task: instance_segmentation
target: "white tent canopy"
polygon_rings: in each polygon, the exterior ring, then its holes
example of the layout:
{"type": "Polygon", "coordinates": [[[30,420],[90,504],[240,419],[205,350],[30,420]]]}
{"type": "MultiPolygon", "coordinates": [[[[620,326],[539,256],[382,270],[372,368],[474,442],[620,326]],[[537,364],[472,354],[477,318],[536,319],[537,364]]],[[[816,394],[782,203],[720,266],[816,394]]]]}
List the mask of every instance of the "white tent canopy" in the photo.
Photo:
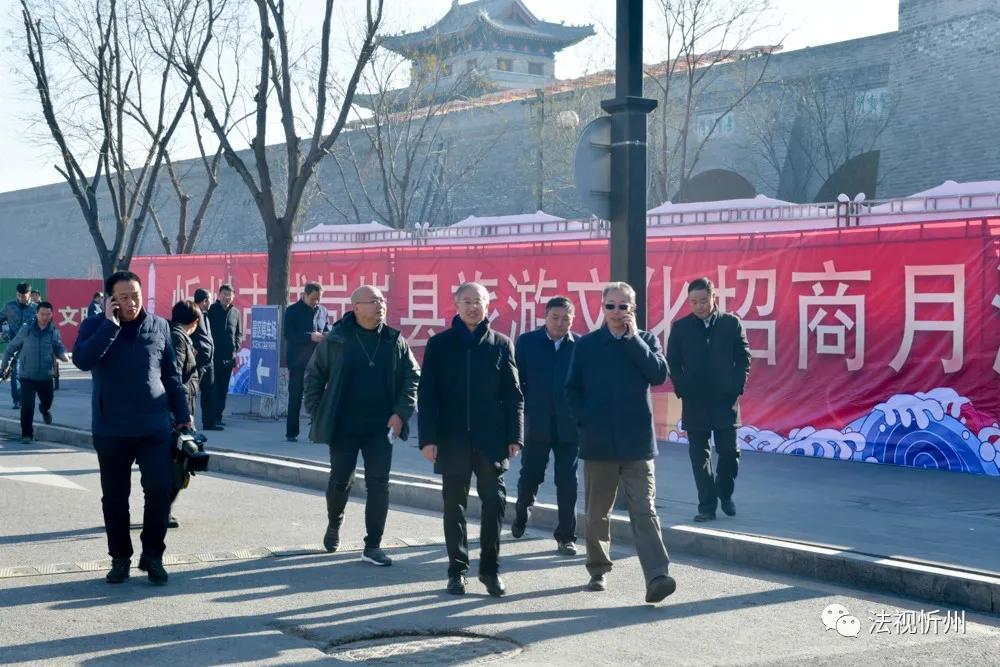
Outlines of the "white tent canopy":
{"type": "Polygon", "coordinates": [[[793,205],[793,203],[768,197],[759,193],[755,198],[745,198],[702,202],[680,203],[675,204],[668,201],[648,211],[646,215],[663,215],[677,213],[681,213],[735,209],[769,208],[793,205]]]}
{"type": "Polygon", "coordinates": [[[373,221],[368,223],[348,224],[320,224],[303,231],[299,234],[328,233],[365,233],[374,232],[393,231],[393,228],[378,222],[373,221]]]}
{"type": "Polygon", "coordinates": [[[478,217],[473,215],[448,226],[453,228],[476,227],[488,225],[525,224],[562,221],[565,219],[560,217],[551,215],[539,210],[534,213],[497,216],[478,217]]]}

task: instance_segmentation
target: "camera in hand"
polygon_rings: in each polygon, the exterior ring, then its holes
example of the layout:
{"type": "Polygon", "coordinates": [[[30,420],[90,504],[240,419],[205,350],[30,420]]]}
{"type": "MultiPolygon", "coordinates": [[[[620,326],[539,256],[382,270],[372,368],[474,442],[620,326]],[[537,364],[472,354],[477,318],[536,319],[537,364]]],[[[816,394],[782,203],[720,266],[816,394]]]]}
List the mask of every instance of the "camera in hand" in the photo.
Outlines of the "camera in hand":
{"type": "Polygon", "coordinates": [[[204,444],[207,440],[206,435],[190,430],[176,432],[174,456],[178,464],[182,465],[186,472],[207,472],[210,455],[204,451],[204,444]]]}

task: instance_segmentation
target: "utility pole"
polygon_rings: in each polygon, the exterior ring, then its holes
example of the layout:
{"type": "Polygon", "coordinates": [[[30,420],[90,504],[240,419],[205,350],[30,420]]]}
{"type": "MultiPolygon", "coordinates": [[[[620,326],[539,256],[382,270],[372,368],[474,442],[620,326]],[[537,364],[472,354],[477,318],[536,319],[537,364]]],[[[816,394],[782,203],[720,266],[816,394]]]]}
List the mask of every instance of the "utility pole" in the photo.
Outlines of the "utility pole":
{"type": "Polygon", "coordinates": [[[611,243],[611,280],[628,282],[636,291],[636,323],[639,328],[646,329],[646,184],[647,116],[656,106],[656,100],[642,97],[643,91],[642,47],[643,41],[643,0],[616,0],[616,80],[615,99],[601,101],[601,108],[611,115],[611,243]]]}

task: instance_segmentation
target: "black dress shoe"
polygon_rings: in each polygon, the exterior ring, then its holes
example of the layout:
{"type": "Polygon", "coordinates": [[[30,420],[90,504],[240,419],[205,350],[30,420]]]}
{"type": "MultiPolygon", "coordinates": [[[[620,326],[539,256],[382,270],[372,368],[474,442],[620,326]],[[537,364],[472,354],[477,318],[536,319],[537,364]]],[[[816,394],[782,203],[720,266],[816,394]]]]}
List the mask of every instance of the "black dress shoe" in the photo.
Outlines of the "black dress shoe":
{"type": "Polygon", "coordinates": [[[587,585],[587,589],[591,591],[599,592],[607,590],[607,575],[605,574],[592,575],[589,582],[587,585]]]}
{"type": "Polygon", "coordinates": [[[148,558],[144,555],[140,557],[138,566],[140,570],[147,572],[148,580],[155,585],[163,585],[167,583],[168,579],[168,575],[164,568],[161,560],[148,558]]]}
{"type": "Polygon", "coordinates": [[[449,577],[447,587],[447,593],[455,595],[465,595],[467,579],[464,575],[456,575],[449,577]]]}
{"type": "Polygon", "coordinates": [[[43,418],[44,423],[48,425],[52,424],[53,420],[51,412],[42,412],[41,414],[43,418]]]}
{"type": "Polygon", "coordinates": [[[335,552],[339,547],[339,526],[329,524],[323,538],[323,546],[327,552],[335,552]]]}
{"type": "Polygon", "coordinates": [[[167,526],[169,528],[179,528],[179,522],[173,515],[169,515],[167,526]]]}
{"type": "Polygon", "coordinates": [[[519,506],[515,506],[515,517],[512,523],[511,529],[511,533],[514,538],[520,538],[524,535],[528,518],[528,508],[523,508],[519,506]]]}
{"type": "Polygon", "coordinates": [[[111,570],[107,573],[105,578],[108,584],[116,584],[121,583],[128,579],[130,575],[130,571],[131,563],[130,559],[124,558],[114,558],[112,562],[111,570]]]}
{"type": "Polygon", "coordinates": [[[721,500],[721,508],[724,513],[729,516],[735,516],[736,512],[736,508],[734,503],[731,499],[721,500]]]}
{"type": "Polygon", "coordinates": [[[483,583],[486,588],[489,595],[495,597],[501,597],[505,594],[506,590],[504,583],[498,574],[480,574],[479,577],[480,582],[483,583]]]}
{"type": "Polygon", "coordinates": [[[692,519],[696,522],[706,522],[716,520],[716,512],[700,512],[692,519]]]}
{"type": "Polygon", "coordinates": [[[654,578],[648,585],[645,600],[648,603],[656,603],[661,601],[676,591],[676,582],[671,576],[665,575],[654,578]]]}

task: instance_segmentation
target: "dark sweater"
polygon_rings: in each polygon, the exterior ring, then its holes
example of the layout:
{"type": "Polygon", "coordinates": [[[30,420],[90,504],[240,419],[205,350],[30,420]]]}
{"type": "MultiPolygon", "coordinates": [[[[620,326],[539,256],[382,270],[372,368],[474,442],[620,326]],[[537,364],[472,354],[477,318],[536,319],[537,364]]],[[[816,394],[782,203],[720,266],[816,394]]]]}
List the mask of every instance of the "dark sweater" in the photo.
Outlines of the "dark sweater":
{"type": "Polygon", "coordinates": [[[667,375],[667,365],[656,336],[644,331],[628,338],[616,339],[605,326],[578,339],[576,345],[567,382],[567,396],[578,427],[581,458],[587,460],[631,461],[652,459],[657,454],[650,387],[665,382],[667,375]]]}
{"type": "Polygon", "coordinates": [[[73,362],[79,369],[92,372],[92,430],[94,435],[113,436],[146,436],[169,430],[171,412],[176,423],[185,423],[191,420],[184,389],[175,362],[175,352],[170,340],[170,327],[166,320],[143,310],[135,321],[118,326],[103,316],[88,318],[81,326],[73,350],[73,362]]]}
{"type": "Polygon", "coordinates": [[[384,326],[373,332],[355,324],[351,321],[343,323],[345,341],[343,366],[342,393],[338,408],[336,436],[348,435],[369,436],[387,431],[387,423],[393,408],[393,400],[387,389],[385,380],[389,373],[394,352],[394,342],[384,339],[384,326]]]}

